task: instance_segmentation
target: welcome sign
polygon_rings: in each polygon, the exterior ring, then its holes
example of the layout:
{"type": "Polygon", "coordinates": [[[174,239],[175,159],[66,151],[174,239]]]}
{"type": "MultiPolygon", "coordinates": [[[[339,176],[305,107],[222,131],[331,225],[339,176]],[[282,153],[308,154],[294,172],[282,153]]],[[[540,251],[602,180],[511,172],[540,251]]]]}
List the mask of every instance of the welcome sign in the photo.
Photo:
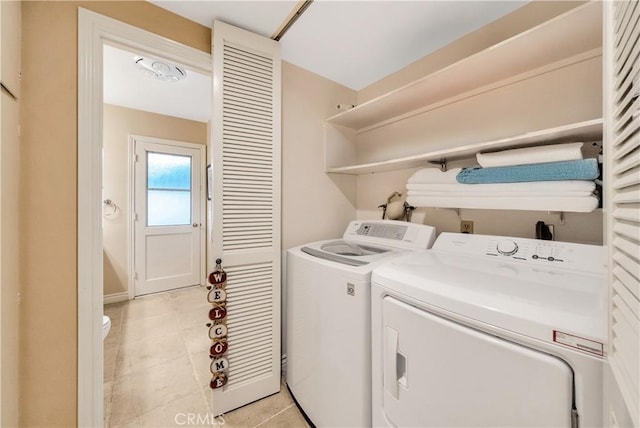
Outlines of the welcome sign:
{"type": "Polygon", "coordinates": [[[211,340],[211,344],[209,352],[211,360],[210,369],[212,376],[210,383],[210,388],[215,389],[220,388],[226,385],[228,380],[228,372],[229,364],[226,355],[228,348],[227,336],[228,330],[226,323],[227,319],[227,313],[226,302],[227,294],[225,289],[227,284],[227,275],[221,266],[222,260],[217,258],[215,270],[208,275],[208,291],[207,300],[212,305],[208,315],[211,322],[206,325],[209,327],[209,337],[211,340]]]}

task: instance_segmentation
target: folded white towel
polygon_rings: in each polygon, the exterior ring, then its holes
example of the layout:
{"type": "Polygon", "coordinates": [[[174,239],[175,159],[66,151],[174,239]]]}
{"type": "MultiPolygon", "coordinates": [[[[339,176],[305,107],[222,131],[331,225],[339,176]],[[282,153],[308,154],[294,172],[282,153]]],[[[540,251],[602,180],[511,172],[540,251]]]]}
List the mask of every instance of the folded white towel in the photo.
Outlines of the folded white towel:
{"type": "Polygon", "coordinates": [[[595,189],[595,183],[592,181],[580,180],[566,180],[562,181],[548,181],[528,182],[475,184],[451,183],[422,184],[420,183],[408,183],[406,187],[408,191],[434,192],[446,192],[467,193],[472,197],[478,192],[516,192],[520,193],[535,192],[545,193],[568,192],[587,192],[592,193],[595,189]]]}
{"type": "Polygon", "coordinates": [[[455,168],[444,172],[437,168],[425,168],[417,171],[408,179],[408,183],[457,183],[456,177],[463,168],[455,168]]]}
{"type": "Polygon", "coordinates": [[[476,156],[478,162],[483,168],[493,167],[522,165],[541,163],[566,161],[583,159],[581,148],[583,144],[582,142],[573,143],[539,146],[508,150],[490,153],[478,153],[476,156]]]}
{"type": "Polygon", "coordinates": [[[595,196],[577,197],[558,197],[552,196],[542,197],[512,197],[508,198],[500,197],[468,197],[456,196],[430,197],[408,196],[406,200],[408,204],[417,207],[464,208],[475,209],[496,209],[519,210],[546,211],[589,212],[595,210],[598,206],[598,200],[595,196]]]}
{"type": "Polygon", "coordinates": [[[407,197],[417,196],[420,197],[424,196],[427,197],[443,197],[443,196],[464,198],[471,197],[547,197],[579,197],[590,196],[594,193],[590,191],[554,191],[550,192],[540,191],[529,191],[525,192],[511,191],[489,191],[463,192],[441,191],[425,191],[411,190],[407,192],[407,197]]]}

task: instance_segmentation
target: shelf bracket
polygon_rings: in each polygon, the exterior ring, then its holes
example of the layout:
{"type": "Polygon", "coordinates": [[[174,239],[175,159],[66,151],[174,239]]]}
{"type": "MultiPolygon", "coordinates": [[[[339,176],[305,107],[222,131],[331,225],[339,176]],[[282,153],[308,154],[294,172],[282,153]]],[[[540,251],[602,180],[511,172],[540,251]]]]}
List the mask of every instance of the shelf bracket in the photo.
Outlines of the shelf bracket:
{"type": "Polygon", "coordinates": [[[565,223],[565,212],[562,211],[556,212],[549,211],[548,213],[551,214],[557,213],[559,216],[559,223],[560,225],[564,225],[565,223]]]}
{"type": "Polygon", "coordinates": [[[446,172],[447,170],[446,160],[441,160],[443,161],[428,161],[428,163],[434,165],[438,165],[440,168],[442,172],[446,172]]]}

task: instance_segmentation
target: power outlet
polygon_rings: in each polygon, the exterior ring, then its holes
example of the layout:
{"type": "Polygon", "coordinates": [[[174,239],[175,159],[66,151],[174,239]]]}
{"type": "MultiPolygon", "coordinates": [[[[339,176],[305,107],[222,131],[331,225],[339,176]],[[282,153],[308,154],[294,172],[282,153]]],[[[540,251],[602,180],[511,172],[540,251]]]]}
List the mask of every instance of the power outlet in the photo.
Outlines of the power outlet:
{"type": "Polygon", "coordinates": [[[462,233],[466,233],[473,234],[473,221],[468,221],[462,220],[460,224],[460,232],[462,233]]]}

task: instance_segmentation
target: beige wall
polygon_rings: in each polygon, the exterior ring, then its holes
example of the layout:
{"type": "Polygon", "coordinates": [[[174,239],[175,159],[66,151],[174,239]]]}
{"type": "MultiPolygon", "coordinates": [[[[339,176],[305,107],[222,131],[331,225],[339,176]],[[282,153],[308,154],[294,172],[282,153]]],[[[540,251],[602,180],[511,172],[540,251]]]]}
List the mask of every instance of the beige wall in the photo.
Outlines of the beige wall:
{"type": "Polygon", "coordinates": [[[210,49],[210,30],[145,2],[73,2],[27,1],[22,4],[23,69],[21,111],[22,128],[21,167],[21,260],[20,271],[22,283],[21,324],[20,418],[22,426],[75,426],[77,413],[77,233],[76,198],[77,188],[77,7],[83,7],[206,51],[210,49]]]}
{"type": "Polygon", "coordinates": [[[282,178],[283,185],[282,220],[282,245],[283,249],[313,241],[341,236],[349,221],[355,219],[356,189],[356,180],[354,176],[329,175],[324,172],[323,120],[336,113],[336,103],[354,103],[357,95],[354,91],[289,63],[283,62],[282,75],[283,88],[282,95],[282,130],[283,140],[282,155],[283,159],[282,178]]]}
{"type": "Polygon", "coordinates": [[[0,77],[3,87],[0,91],[0,330],[0,426],[18,426],[19,410],[19,369],[20,365],[19,344],[20,323],[19,318],[19,296],[20,290],[19,265],[19,234],[20,214],[18,210],[20,174],[19,170],[20,142],[19,132],[20,74],[20,25],[21,5],[16,1],[2,1],[0,5],[0,77]]]}
{"type": "MultiPolygon", "coordinates": [[[[103,216],[103,233],[104,295],[127,292],[128,243],[129,187],[128,179],[129,167],[129,135],[136,135],[160,138],[205,145],[207,141],[207,123],[188,120],[141,111],[118,106],[104,104],[103,135],[104,155],[103,168],[103,197],[111,199],[120,208],[115,216],[103,216]]],[[[110,207],[104,209],[110,212],[110,207]]]]}

